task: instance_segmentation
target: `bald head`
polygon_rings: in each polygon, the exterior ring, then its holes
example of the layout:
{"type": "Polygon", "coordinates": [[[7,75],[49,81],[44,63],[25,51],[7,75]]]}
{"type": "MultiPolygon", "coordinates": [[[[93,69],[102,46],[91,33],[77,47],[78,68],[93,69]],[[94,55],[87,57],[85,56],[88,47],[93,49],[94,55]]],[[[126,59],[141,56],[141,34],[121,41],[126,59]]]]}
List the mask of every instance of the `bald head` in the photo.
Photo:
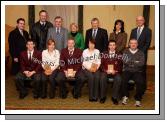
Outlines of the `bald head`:
{"type": "Polygon", "coordinates": [[[145,21],[144,17],[143,16],[139,16],[137,17],[136,18],[136,23],[138,27],[140,27],[144,25],[145,21]]]}

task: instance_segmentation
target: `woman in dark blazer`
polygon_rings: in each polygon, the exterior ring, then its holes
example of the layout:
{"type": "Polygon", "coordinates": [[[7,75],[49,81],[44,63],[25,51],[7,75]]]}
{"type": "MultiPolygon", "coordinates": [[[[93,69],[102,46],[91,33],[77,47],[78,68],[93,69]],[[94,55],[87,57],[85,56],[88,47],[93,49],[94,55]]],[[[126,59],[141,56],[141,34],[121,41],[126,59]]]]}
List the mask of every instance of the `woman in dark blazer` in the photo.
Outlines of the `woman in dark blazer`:
{"type": "Polygon", "coordinates": [[[121,20],[116,20],[115,23],[114,28],[112,33],[110,33],[110,38],[108,39],[113,40],[117,41],[116,42],[116,46],[117,45],[116,51],[122,53],[120,52],[124,52],[122,51],[126,48],[127,38],[127,34],[124,30],[124,22],[121,20]]]}

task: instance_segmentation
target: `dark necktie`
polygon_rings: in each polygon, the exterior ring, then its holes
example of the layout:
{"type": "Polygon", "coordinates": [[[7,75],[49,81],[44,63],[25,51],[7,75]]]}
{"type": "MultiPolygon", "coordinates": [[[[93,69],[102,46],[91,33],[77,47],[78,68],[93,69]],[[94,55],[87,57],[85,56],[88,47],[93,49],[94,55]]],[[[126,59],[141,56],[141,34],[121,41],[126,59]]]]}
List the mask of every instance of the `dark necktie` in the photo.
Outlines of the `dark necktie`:
{"type": "Polygon", "coordinates": [[[60,32],[60,28],[57,28],[56,34],[59,34],[60,32]]]}

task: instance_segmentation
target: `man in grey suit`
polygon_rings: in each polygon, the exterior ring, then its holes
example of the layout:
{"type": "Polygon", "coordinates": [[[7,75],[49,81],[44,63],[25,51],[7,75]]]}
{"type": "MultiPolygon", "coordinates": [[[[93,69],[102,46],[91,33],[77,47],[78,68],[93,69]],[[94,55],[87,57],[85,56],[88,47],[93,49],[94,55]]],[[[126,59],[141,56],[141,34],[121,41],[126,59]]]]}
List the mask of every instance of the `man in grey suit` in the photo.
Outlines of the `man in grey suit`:
{"type": "Polygon", "coordinates": [[[49,28],[47,36],[47,40],[52,39],[56,41],[56,50],[57,48],[60,52],[61,50],[61,49],[65,48],[67,45],[68,34],[68,30],[66,28],[62,27],[62,23],[63,21],[62,17],[58,16],[56,16],[54,20],[55,24],[54,22],[54,27],[50,28],[49,28]]]}

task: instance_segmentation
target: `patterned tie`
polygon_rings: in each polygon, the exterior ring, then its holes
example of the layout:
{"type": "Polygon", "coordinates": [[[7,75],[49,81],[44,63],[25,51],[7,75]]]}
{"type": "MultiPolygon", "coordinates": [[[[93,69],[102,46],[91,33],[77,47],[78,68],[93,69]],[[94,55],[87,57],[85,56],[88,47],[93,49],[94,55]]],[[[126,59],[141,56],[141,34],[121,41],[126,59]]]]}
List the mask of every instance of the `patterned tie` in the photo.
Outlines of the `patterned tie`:
{"type": "Polygon", "coordinates": [[[137,31],[137,41],[139,39],[140,35],[140,33],[141,27],[139,27],[137,31]]]}
{"type": "Polygon", "coordinates": [[[96,35],[96,29],[93,29],[93,33],[92,38],[95,39],[96,35]]]}
{"type": "Polygon", "coordinates": [[[73,50],[69,51],[70,58],[73,54],[73,50]]]}

